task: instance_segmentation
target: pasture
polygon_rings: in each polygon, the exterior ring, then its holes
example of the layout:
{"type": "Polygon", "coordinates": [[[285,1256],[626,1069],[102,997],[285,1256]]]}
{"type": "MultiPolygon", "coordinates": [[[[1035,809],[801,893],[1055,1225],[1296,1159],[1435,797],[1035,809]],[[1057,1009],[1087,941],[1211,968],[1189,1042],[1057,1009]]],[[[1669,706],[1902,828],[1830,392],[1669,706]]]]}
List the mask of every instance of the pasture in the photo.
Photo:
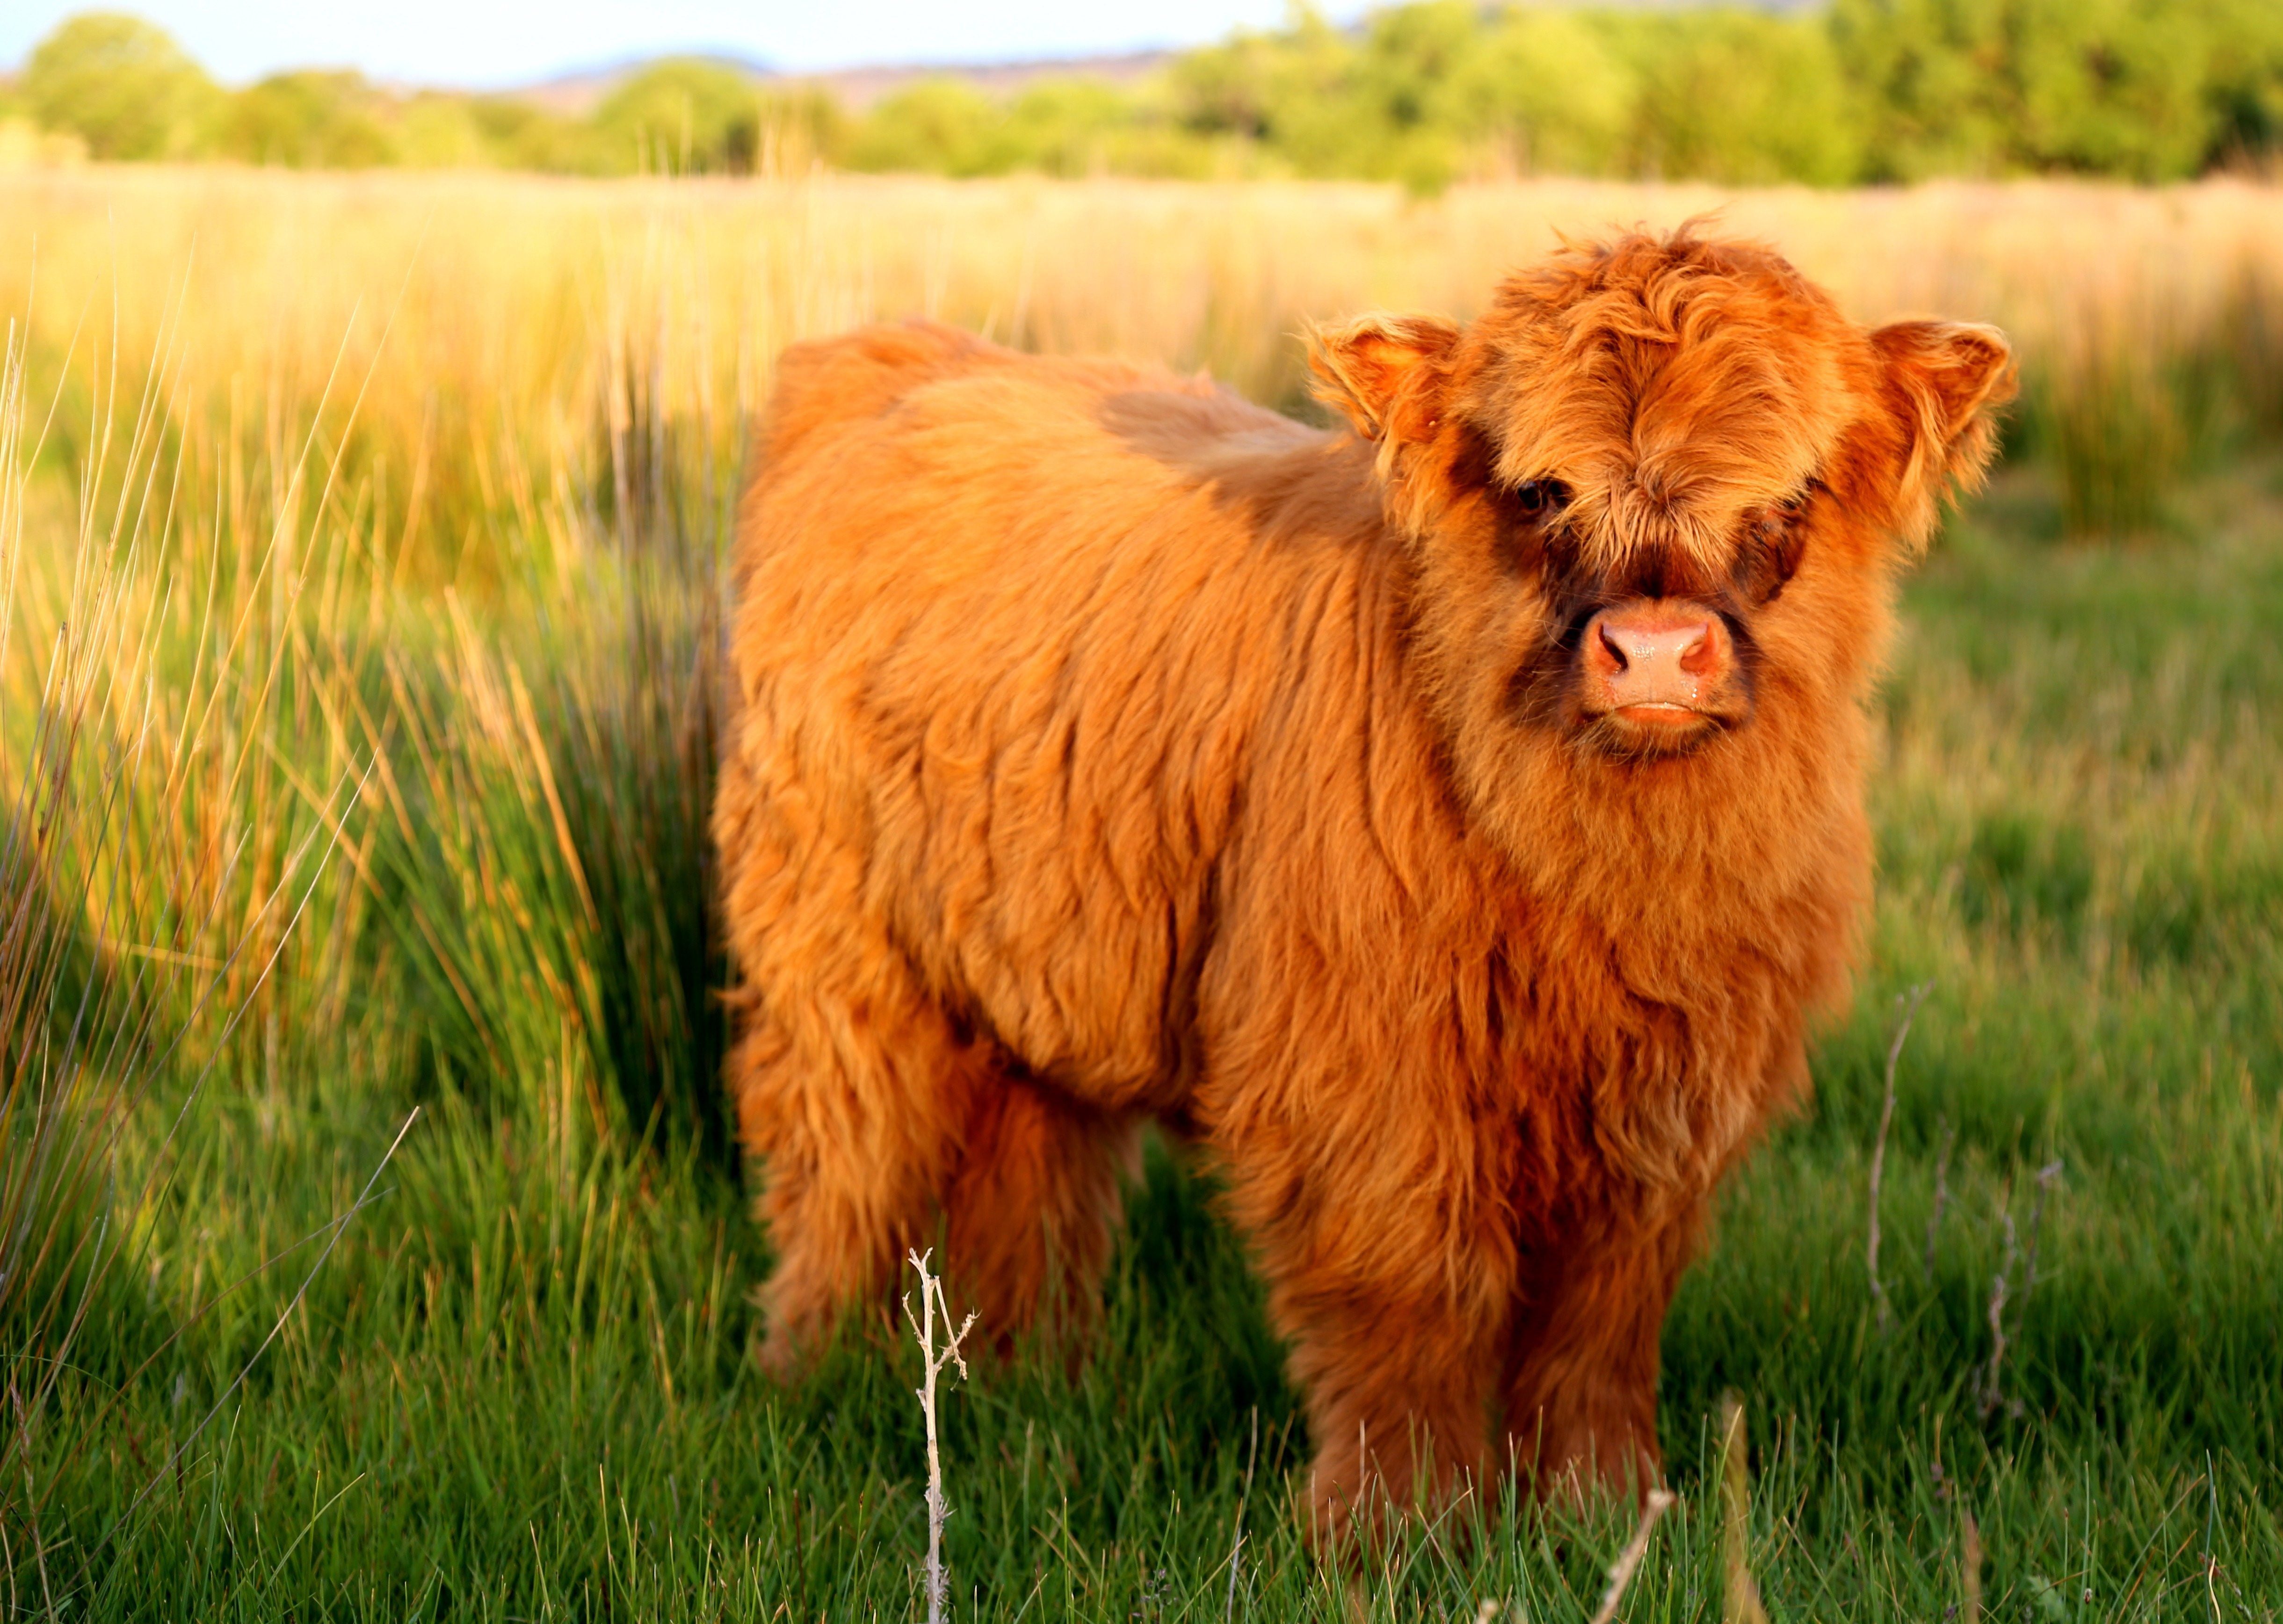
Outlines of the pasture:
{"type": "MultiPolygon", "coordinates": [[[[2004,465],[1908,582],[1872,785],[1882,892],[1855,1013],[1815,1050],[1815,1097],[1735,1179],[1665,1331],[1662,1424],[1678,1505],[1653,1534],[1619,1617],[1730,1619],[1738,1550],[1774,1619],[2272,1620],[2283,1612],[2283,191],[2225,181],[2160,191],[2048,183],[1831,194],[1554,183],[1459,188],[1431,202],[1373,185],[850,180],[579,183],[484,176],[322,177],[160,168],[0,176],[0,306],[12,322],[0,402],[0,741],[11,822],[0,851],[0,1167],[1,1582],[11,1617],[914,1619],[925,1532],[917,1354],[898,1327],[853,1335],[796,1389],[760,1377],[748,1292],[766,1268],[717,1098],[722,1027],[706,847],[725,541],[744,428],[786,341],[920,310],[1030,348],[1164,359],[1297,411],[1301,324],[1377,306],[1469,313],[1501,271],[1569,231],[1702,214],[1774,242],[1861,319],[1928,310],[2007,326],[2026,363],[2004,465]],[[1924,984],[1922,1004],[1884,1092],[1899,995],[1924,984]],[[1732,1392],[1749,1429],[1740,1464],[1718,1431],[1732,1392]],[[1870,1167],[1882,1142],[1874,1292],[1870,1167]]],[[[1631,1512],[1551,1519],[1494,1496],[1338,1573],[1308,1555],[1293,1485],[1307,1450],[1253,1284],[1200,1176],[1159,1144],[1130,1208],[1092,1357],[1039,1347],[947,1389],[945,1450],[953,1614],[959,1619],[1592,1618],[1631,1512]]]]}

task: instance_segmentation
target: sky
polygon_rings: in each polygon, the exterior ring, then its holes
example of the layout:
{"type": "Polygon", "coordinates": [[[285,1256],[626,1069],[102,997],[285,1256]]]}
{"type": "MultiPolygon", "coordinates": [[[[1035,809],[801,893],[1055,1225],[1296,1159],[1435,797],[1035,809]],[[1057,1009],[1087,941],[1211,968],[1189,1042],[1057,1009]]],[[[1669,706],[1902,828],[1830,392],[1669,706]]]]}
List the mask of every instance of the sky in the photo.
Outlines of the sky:
{"type": "MultiPolygon", "coordinates": [[[[836,4],[828,0],[7,0],[0,5],[0,65],[15,66],[63,18],[86,9],[129,9],[163,27],[218,79],[235,85],[289,66],[355,67],[380,81],[446,86],[512,86],[573,70],[677,51],[723,51],[796,72],[861,65],[1022,59],[1205,43],[1240,27],[1274,27],[1286,19],[1289,0],[877,0],[836,4]]],[[[1343,20],[1364,9],[1352,0],[1321,8],[1343,20]]]]}

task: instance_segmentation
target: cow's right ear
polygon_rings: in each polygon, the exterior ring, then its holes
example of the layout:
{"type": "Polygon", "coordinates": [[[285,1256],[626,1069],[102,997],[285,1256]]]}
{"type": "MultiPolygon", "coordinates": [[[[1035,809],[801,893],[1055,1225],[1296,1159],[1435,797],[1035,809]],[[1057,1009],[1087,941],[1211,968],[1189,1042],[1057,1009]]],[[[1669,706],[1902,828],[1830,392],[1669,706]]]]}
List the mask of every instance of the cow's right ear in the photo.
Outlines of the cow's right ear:
{"type": "Polygon", "coordinates": [[[1333,326],[1314,328],[1309,334],[1309,360],[1314,397],[1344,416],[1361,437],[1390,444],[1424,441],[1438,425],[1448,360],[1461,332],[1456,324],[1436,317],[1373,315],[1333,326]]]}

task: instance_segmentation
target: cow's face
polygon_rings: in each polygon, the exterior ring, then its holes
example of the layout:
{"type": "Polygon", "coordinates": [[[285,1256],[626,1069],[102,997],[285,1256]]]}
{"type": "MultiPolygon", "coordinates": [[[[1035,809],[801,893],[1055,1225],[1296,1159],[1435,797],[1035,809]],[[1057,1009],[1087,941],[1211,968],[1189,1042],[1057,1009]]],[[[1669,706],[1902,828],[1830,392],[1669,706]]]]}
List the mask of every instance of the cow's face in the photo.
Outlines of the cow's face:
{"type": "Polygon", "coordinates": [[[1913,322],[1866,332],[1770,252],[1682,236],[1566,253],[1505,285],[1490,311],[1467,330],[1431,320],[1369,319],[1319,335],[1313,360],[1321,394],[1378,445],[1389,508],[1414,549],[1418,626],[1442,705],[1462,730],[1515,729],[1621,763],[1670,760],[1750,732],[1768,711],[1854,705],[1883,634],[1887,565],[1921,540],[1947,485],[1978,474],[1991,448],[1989,407],[2010,391],[2010,352],[1989,328],[1913,322]]]}

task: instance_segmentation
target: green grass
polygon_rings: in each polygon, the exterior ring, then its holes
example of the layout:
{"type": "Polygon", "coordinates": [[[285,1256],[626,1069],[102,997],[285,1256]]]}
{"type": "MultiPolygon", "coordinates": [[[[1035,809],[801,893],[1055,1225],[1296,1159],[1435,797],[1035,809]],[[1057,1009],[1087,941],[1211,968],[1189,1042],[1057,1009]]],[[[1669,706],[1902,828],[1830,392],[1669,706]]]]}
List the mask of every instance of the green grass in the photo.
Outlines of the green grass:
{"type": "MultiPolygon", "coordinates": [[[[916,1351],[889,1328],[858,1329],[797,1388],[757,1375],[749,1290],[767,1269],[711,1086],[721,1037],[704,904],[718,501],[670,511],[665,478],[609,503],[573,491],[547,512],[576,544],[503,553],[501,591],[472,605],[352,590],[355,520],[278,596],[259,558],[215,568],[222,615],[168,597],[148,644],[231,769],[208,797],[124,820],[144,875],[171,874],[204,807],[236,807],[289,853],[214,878],[206,915],[162,886],[133,890],[136,929],[204,969],[152,983],[137,1017],[190,1035],[106,1144],[90,1198],[122,1238],[66,1346],[0,1300],[8,1335],[64,1358],[37,1423],[19,1419],[0,1514],[7,1614],[114,1619],[916,1618],[923,1528],[916,1351]],[[364,787],[329,867],[320,807],[343,782],[364,787]],[[213,968],[248,944],[279,956],[266,981],[213,968]],[[310,899],[290,937],[262,897],[310,899]]],[[[1816,1098],[1739,1175],[1668,1324],[1662,1422],[1680,1506],[1659,1527],[1622,1615],[1636,1620],[1717,1618],[1724,1594],[1713,1415],[1733,1389],[1752,1426],[1750,1559],[1774,1617],[1938,1620],[1962,1603],[1965,1519],[1988,1554],[1982,1594],[1997,1618],[2276,1618],[2283,1585],[2283,490],[2271,464],[2251,458],[2194,480],[2165,536],[2129,547],[2053,544],[2063,499],[2038,468],[2009,471],[1910,583],[1875,782],[1882,894],[1858,1013],[1818,1049],[1816,1098]],[[1901,1060],[1882,1208],[1891,1325],[1878,1326],[1864,1266],[1867,1170],[1897,994],[1933,985],[1901,1060]],[[1991,1287],[2002,1272],[2004,1354],[1992,1366],[1991,1287]]],[[[1204,1184],[1161,1144],[1149,1157],[1089,1361],[1038,1349],[950,1389],[946,1418],[952,1592],[958,1618],[1468,1618],[1492,1598],[1533,1620],[1590,1617],[1629,1516],[1552,1522],[1503,1498],[1406,1534],[1346,1577],[1308,1555],[1292,1495],[1308,1446],[1256,1288],[1204,1184]]],[[[157,577],[202,556],[179,536],[153,553],[157,577]]]]}

